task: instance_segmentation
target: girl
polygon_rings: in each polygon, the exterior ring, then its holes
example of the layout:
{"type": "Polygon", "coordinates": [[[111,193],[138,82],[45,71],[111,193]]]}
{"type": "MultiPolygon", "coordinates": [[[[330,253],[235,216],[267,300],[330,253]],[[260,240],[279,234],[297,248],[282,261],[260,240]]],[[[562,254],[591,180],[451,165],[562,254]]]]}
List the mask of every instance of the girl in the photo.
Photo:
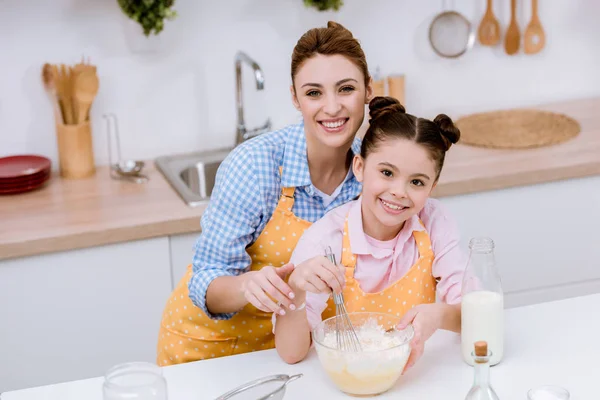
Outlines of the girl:
{"type": "Polygon", "coordinates": [[[307,230],[299,242],[290,261],[296,266],[288,282],[295,294],[296,312],[274,316],[276,347],[283,360],[292,364],[305,358],[311,343],[311,331],[321,320],[335,315],[335,308],[330,293],[343,291],[348,312],[366,311],[387,313],[402,316],[401,330],[412,322],[415,332],[407,368],[412,366],[422,354],[425,341],[438,329],[460,331],[460,304],[461,282],[466,260],[459,247],[459,235],[454,223],[438,201],[429,198],[441,172],[446,151],[459,139],[460,133],[448,116],[440,114],[432,121],[408,114],[398,101],[389,97],[376,97],[370,103],[370,125],[363,140],[360,154],[353,159],[353,173],[363,185],[361,197],[330,212],[307,230]],[[337,268],[324,257],[324,246],[330,246],[343,268],[337,268]]]}
{"type": "Polygon", "coordinates": [[[290,89],[293,103],[303,116],[303,122],[257,137],[238,146],[219,168],[210,203],[201,220],[202,233],[197,241],[192,264],[168,300],[162,318],[157,349],[157,363],[162,366],[265,349],[274,347],[271,318],[273,312],[283,315],[296,308],[293,303],[294,293],[284,280],[294,267],[288,262],[294,248],[303,231],[328,211],[355,198],[362,189],[350,167],[353,157],[360,149],[360,142],[355,136],[364,119],[364,109],[371,96],[370,78],[363,50],[350,31],[331,21],[326,28],[311,29],[300,38],[292,53],[291,70],[292,85],[290,89]]]}

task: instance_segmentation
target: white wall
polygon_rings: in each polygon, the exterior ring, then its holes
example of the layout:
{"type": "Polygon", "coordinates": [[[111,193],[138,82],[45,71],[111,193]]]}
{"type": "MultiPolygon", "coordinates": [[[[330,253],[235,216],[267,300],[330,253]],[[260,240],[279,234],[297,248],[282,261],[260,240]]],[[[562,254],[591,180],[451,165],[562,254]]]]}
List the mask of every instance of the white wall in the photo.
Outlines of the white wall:
{"type": "MultiPolygon", "coordinates": [[[[29,152],[45,154],[56,161],[57,154],[51,107],[41,84],[40,67],[45,62],[74,63],[84,54],[90,56],[99,69],[101,88],[92,111],[95,153],[98,165],[108,162],[102,113],[115,112],[120,117],[123,154],[127,157],[152,158],[159,155],[233,145],[235,123],[233,55],[239,49],[246,51],[263,67],[266,78],[266,91],[257,94],[247,78],[248,122],[257,124],[269,115],[278,128],[299,118],[289,100],[289,65],[292,48],[302,33],[311,27],[324,25],[329,18],[345,24],[361,40],[372,69],[379,65],[383,73],[401,72],[407,75],[407,101],[409,111],[428,116],[441,111],[456,114],[473,111],[600,95],[600,27],[597,23],[600,3],[586,0],[544,0],[540,5],[541,20],[547,32],[547,47],[540,55],[507,57],[501,50],[477,46],[460,60],[439,59],[430,49],[426,39],[428,23],[442,7],[443,1],[389,0],[348,0],[338,13],[321,13],[304,7],[302,0],[176,0],[176,8],[181,16],[162,33],[168,49],[159,55],[145,56],[131,53],[125,44],[122,15],[115,0],[1,0],[0,8],[0,155],[29,152]]],[[[454,1],[460,11],[477,24],[485,6],[485,0],[454,1]]],[[[504,29],[509,19],[509,1],[494,2],[504,29]]],[[[523,1],[519,7],[522,32],[529,17],[529,1],[523,1]]]]}

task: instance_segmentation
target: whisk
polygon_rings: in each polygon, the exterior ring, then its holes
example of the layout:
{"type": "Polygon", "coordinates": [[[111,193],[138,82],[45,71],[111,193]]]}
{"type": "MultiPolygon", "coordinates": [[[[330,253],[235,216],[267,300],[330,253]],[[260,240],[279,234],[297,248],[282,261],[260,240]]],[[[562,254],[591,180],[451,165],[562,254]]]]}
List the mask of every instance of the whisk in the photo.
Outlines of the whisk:
{"type": "MultiPolygon", "coordinates": [[[[333,293],[333,298],[336,309],[336,316],[335,323],[337,347],[339,350],[357,352],[361,351],[361,345],[350,318],[345,307],[343,293],[338,293],[340,294],[333,293]]],[[[325,252],[327,257],[333,264],[337,266],[336,260],[330,246],[328,246],[325,252]]]]}

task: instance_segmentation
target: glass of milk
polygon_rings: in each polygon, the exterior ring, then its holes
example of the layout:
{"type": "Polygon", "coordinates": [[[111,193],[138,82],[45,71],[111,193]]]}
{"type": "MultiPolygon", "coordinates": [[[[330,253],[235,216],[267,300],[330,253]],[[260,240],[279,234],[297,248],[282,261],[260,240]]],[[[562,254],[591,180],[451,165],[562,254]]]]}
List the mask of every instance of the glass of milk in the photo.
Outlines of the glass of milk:
{"type": "Polygon", "coordinates": [[[463,360],[470,365],[474,363],[471,353],[475,342],[484,341],[488,343],[488,348],[491,353],[490,365],[495,365],[501,361],[504,351],[504,301],[501,280],[496,265],[494,253],[494,243],[492,239],[485,237],[476,237],[471,239],[469,245],[470,253],[462,284],[461,323],[461,347],[463,360]]]}
{"type": "Polygon", "coordinates": [[[133,362],[114,366],[106,373],[103,385],[103,400],[167,400],[167,385],[162,373],[162,369],[154,364],[142,362],[133,362]]]}

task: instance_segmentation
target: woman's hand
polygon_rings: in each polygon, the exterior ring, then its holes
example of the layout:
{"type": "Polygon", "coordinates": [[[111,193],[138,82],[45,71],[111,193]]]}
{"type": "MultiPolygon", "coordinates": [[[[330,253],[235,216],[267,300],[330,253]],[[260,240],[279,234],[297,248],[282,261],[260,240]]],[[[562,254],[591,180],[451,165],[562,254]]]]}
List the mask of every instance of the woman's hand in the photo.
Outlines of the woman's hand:
{"type": "Polygon", "coordinates": [[[345,285],[345,280],[343,268],[338,267],[332,263],[324,256],[316,256],[296,266],[289,279],[289,283],[292,288],[303,292],[322,293],[329,293],[333,290],[336,293],[340,293],[345,285]]]}
{"type": "Polygon", "coordinates": [[[285,281],[288,274],[294,270],[294,265],[289,263],[281,267],[266,266],[257,271],[246,272],[242,286],[242,290],[246,300],[260,310],[267,312],[274,312],[285,316],[285,311],[282,306],[292,310],[296,309],[291,300],[294,298],[294,292],[285,281]]]}
{"type": "Polygon", "coordinates": [[[453,312],[447,307],[453,307],[443,303],[437,303],[433,304],[424,304],[418,305],[408,311],[403,317],[397,327],[397,329],[402,330],[412,323],[414,331],[414,336],[410,343],[411,349],[411,354],[403,372],[404,373],[415,364],[422,355],[424,351],[424,347],[425,343],[438,329],[442,328],[448,312],[453,312]]]}

